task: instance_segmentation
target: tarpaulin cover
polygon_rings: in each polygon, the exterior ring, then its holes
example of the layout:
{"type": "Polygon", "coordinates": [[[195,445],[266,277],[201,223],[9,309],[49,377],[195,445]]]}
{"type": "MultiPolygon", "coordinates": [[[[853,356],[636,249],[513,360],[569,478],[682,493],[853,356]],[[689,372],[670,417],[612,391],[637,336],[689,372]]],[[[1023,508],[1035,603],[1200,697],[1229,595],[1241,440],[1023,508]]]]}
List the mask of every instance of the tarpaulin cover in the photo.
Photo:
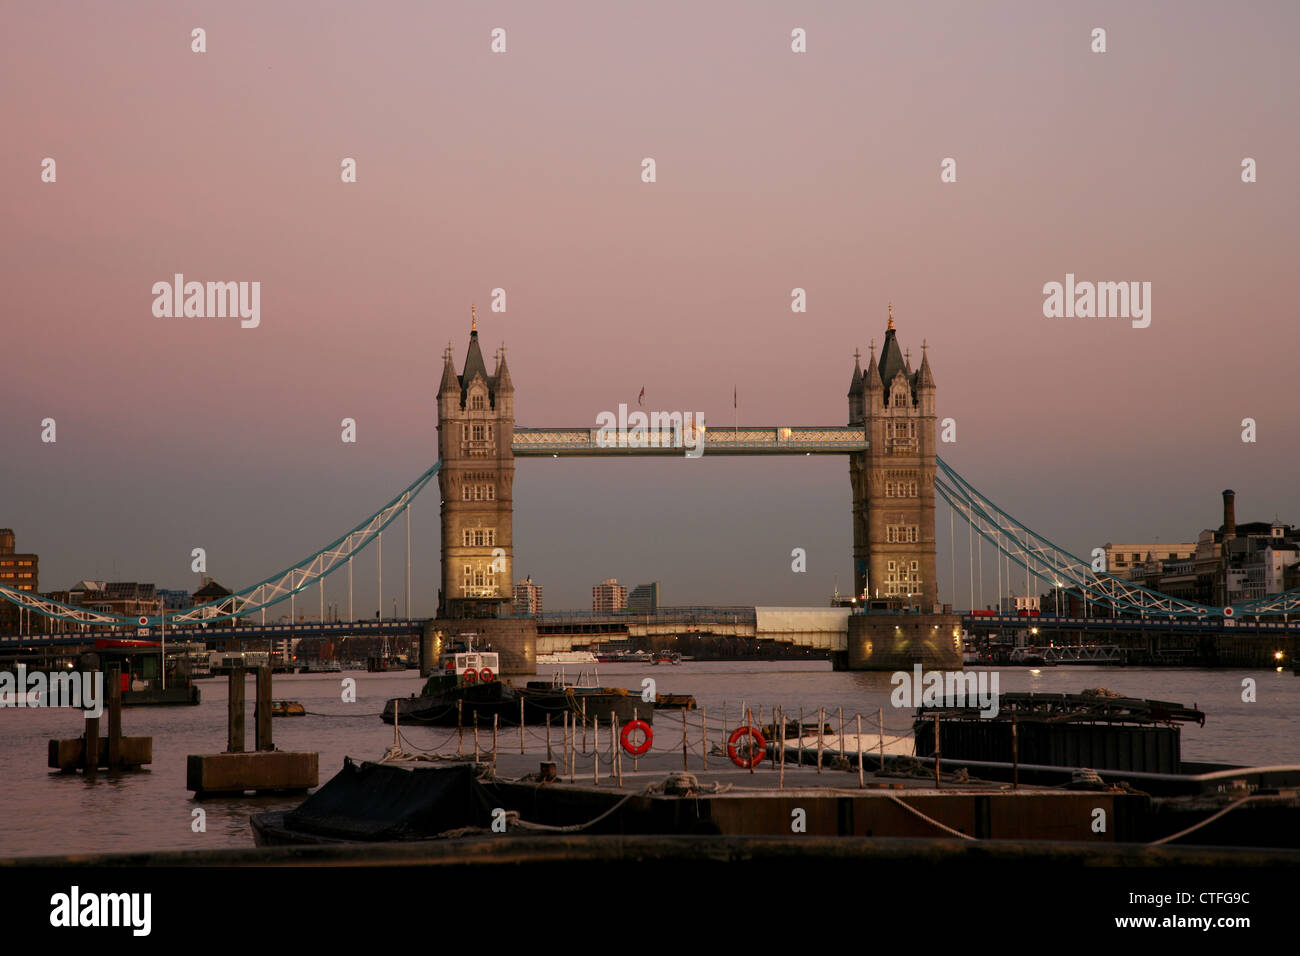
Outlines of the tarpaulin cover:
{"type": "Polygon", "coordinates": [[[357,764],[348,759],[342,770],[298,807],[284,816],[285,828],[334,838],[376,841],[426,839],[451,829],[468,826],[489,827],[493,808],[503,805],[490,786],[479,783],[469,765],[442,768],[368,763],[357,764]]]}

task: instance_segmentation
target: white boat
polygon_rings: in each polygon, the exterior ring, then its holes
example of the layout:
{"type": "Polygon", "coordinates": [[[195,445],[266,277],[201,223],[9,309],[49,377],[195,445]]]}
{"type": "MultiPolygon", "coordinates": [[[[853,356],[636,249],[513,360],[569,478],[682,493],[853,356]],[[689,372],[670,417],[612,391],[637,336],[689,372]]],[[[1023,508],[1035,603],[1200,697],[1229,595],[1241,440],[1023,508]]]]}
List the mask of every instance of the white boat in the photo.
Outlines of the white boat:
{"type": "Polygon", "coordinates": [[[597,664],[597,657],[589,651],[561,651],[536,656],[536,664],[597,664]]]}

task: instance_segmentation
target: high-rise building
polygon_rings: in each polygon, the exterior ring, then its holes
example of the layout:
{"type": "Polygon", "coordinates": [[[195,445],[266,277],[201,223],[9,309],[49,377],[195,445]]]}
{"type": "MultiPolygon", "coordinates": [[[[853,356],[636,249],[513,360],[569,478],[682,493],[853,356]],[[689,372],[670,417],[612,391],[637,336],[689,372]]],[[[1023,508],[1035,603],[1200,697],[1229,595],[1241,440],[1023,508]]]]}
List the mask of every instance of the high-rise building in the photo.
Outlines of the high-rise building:
{"type": "Polygon", "coordinates": [[[504,347],[498,353],[495,373],[489,376],[479,347],[476,315],[472,315],[470,340],[462,372],[458,376],[449,346],[444,355],[444,368],[438,395],[439,456],[442,463],[438,476],[442,499],[442,586],[439,593],[439,617],[499,617],[503,605],[511,601],[510,585],[513,563],[512,509],[514,406],[514,388],[507,368],[504,347]]]}
{"type": "Polygon", "coordinates": [[[633,589],[628,596],[627,605],[629,610],[642,613],[652,613],[658,611],[660,604],[660,583],[656,582],[640,585],[633,589]]]}
{"type": "MultiPolygon", "coordinates": [[[[14,530],[0,528],[0,585],[16,590],[38,593],[38,555],[30,553],[16,553],[16,538],[14,530]]],[[[16,633],[20,626],[20,608],[8,600],[0,599],[0,634],[16,633]]]]}
{"type": "Polygon", "coordinates": [[[542,586],[533,583],[530,575],[514,585],[513,595],[514,609],[515,615],[536,616],[541,614],[543,609],[542,586]]]}
{"type": "Polygon", "coordinates": [[[909,351],[905,356],[897,342],[891,303],[888,326],[878,362],[873,347],[865,376],[856,360],[849,394],[849,425],[864,425],[869,449],[849,455],[853,501],[854,567],[855,594],[872,598],[902,598],[929,611],[938,600],[935,525],[934,481],[936,466],[936,435],[935,386],[925,343],[920,368],[912,370],[909,351]]]}
{"type": "Polygon", "coordinates": [[[623,610],[627,609],[627,587],[618,584],[616,578],[609,578],[604,580],[598,585],[593,587],[592,610],[598,612],[610,612],[623,610]]]}

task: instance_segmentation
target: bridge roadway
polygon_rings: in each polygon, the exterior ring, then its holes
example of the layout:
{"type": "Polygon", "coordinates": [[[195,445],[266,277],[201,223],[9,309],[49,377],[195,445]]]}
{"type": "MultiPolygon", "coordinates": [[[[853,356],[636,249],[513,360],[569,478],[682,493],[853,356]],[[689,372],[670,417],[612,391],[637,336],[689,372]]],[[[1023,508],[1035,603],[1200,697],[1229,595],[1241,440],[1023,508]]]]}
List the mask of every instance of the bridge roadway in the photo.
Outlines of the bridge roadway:
{"type": "MultiPolygon", "coordinates": [[[[662,609],[656,612],[548,612],[538,616],[537,654],[634,637],[660,637],[678,634],[699,634],[767,639],[830,650],[846,649],[848,608],[758,608],[750,606],[694,606],[662,609]]],[[[1257,636],[1273,634],[1284,637],[1300,637],[1300,622],[1263,622],[1188,619],[1072,617],[963,614],[962,625],[968,632],[1037,628],[1040,634],[1067,632],[1152,633],[1257,636]]],[[[251,641],[335,637],[419,637],[426,622],[422,619],[199,627],[190,626],[167,630],[168,641],[251,641]]],[[[157,630],[139,636],[134,628],[125,630],[0,636],[0,651],[88,645],[100,637],[121,640],[158,640],[157,630]]],[[[465,619],[465,629],[473,630],[473,619],[465,619]]]]}
{"type": "MultiPolygon", "coordinates": [[[[515,457],[682,456],[696,444],[695,432],[687,425],[684,445],[681,425],[642,431],[618,430],[604,434],[596,427],[566,428],[515,428],[511,449],[515,457]]],[[[788,455],[845,454],[869,450],[870,445],[862,426],[703,426],[703,455],[788,455]]]]}

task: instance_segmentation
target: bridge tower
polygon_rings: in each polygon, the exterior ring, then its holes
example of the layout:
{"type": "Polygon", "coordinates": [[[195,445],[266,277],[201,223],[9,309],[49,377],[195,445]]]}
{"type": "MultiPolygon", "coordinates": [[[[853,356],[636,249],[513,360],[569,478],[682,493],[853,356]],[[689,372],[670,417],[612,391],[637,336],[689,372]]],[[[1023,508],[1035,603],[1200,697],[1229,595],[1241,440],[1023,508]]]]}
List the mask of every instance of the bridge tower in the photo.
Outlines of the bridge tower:
{"type": "Polygon", "coordinates": [[[849,425],[865,425],[870,450],[850,455],[849,465],[853,499],[853,548],[855,595],[872,599],[896,598],[929,612],[938,601],[934,485],[936,458],[935,384],[924,343],[920,369],[912,370],[909,351],[905,358],[897,341],[891,303],[884,343],[877,362],[873,343],[867,371],[864,375],[856,359],[849,395],[849,425]]]}
{"type": "Polygon", "coordinates": [[[476,311],[472,310],[471,336],[463,368],[458,376],[449,345],[444,354],[445,362],[438,398],[439,457],[443,463],[438,475],[441,493],[442,582],[439,594],[439,618],[486,618],[510,614],[513,555],[512,516],[514,463],[512,445],[515,419],[514,390],[506,362],[504,345],[497,354],[495,373],[488,375],[478,341],[476,311]]]}

